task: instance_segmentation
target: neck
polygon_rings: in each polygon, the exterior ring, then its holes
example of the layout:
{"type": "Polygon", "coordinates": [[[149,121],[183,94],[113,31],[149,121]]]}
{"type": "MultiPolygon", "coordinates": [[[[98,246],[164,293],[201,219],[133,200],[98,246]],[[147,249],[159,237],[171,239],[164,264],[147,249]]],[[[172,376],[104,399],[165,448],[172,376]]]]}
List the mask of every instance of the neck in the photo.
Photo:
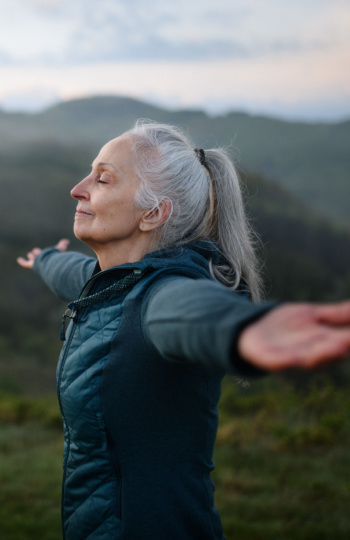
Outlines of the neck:
{"type": "Polygon", "coordinates": [[[133,263],[141,260],[150,249],[150,240],[146,234],[142,242],[138,242],[134,245],[130,240],[111,246],[111,244],[95,246],[89,246],[93,249],[97,256],[101,270],[129,263],[133,263]]]}

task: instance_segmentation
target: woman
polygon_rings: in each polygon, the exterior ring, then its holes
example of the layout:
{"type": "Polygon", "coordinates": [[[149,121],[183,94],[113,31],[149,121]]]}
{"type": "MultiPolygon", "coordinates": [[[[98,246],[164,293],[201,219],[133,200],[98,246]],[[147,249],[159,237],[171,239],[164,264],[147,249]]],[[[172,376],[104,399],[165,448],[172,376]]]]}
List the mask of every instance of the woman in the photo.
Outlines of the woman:
{"type": "Polygon", "coordinates": [[[65,252],[68,241],[62,240],[56,247],[42,251],[37,248],[17,262],[24,267],[34,269],[58,296],[71,302],[65,316],[71,319],[68,329],[63,331],[64,345],[57,370],[57,389],[65,431],[62,519],[65,539],[188,540],[223,539],[220,517],[214,507],[214,488],[210,476],[218,420],[217,413],[221,379],[226,371],[243,377],[294,366],[311,367],[346,354],[350,348],[350,302],[332,306],[284,305],[251,302],[259,300],[259,281],[249,228],[244,213],[238,180],[232,163],[221,150],[195,150],[183,134],[169,126],[140,122],[130,131],[106,144],[93,163],[91,173],[71,191],[77,202],[74,227],[75,235],[95,251],[98,261],[76,253],[65,252]]]}

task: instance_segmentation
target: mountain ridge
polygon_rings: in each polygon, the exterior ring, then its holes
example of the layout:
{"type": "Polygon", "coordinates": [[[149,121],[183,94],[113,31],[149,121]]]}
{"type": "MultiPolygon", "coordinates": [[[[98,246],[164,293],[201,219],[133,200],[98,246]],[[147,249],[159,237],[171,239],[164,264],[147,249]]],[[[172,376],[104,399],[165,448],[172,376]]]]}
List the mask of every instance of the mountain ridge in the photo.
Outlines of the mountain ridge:
{"type": "Polygon", "coordinates": [[[59,103],[40,113],[0,113],[0,154],[6,154],[17,145],[23,147],[50,142],[75,147],[87,146],[95,152],[106,142],[130,128],[139,117],[146,118],[183,127],[190,133],[195,145],[205,147],[228,146],[240,170],[250,170],[277,181],[314,209],[350,228],[350,218],[348,207],[350,192],[349,172],[350,168],[350,120],[334,123],[319,123],[293,122],[241,112],[231,112],[223,115],[211,116],[200,110],[169,110],[128,97],[100,96],[85,98],[59,103]]]}

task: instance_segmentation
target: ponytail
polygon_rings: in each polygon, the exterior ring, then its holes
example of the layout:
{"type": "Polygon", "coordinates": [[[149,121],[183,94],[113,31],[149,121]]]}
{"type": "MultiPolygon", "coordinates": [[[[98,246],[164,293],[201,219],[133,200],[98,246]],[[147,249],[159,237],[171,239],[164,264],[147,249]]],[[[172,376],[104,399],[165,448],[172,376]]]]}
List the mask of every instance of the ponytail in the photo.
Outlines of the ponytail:
{"type": "Polygon", "coordinates": [[[260,279],[257,267],[257,261],[253,246],[255,236],[246,217],[239,180],[233,164],[225,150],[221,149],[202,150],[194,148],[186,136],[178,129],[171,126],[144,121],[138,121],[133,129],[126,133],[132,137],[136,163],[135,167],[141,183],[135,200],[140,209],[156,209],[166,197],[170,201],[172,209],[167,220],[162,226],[157,245],[158,249],[181,246],[188,243],[207,238],[216,242],[222,255],[222,260],[219,264],[211,262],[210,269],[212,276],[234,291],[244,282],[249,288],[252,299],[256,301],[260,299],[260,279]]]}
{"type": "Polygon", "coordinates": [[[215,193],[214,214],[212,221],[214,228],[213,235],[227,262],[220,265],[212,266],[212,274],[220,281],[230,288],[235,290],[243,280],[249,287],[251,295],[254,300],[259,300],[261,293],[260,278],[258,270],[258,263],[254,248],[258,237],[249,224],[245,211],[239,179],[234,166],[226,151],[222,149],[205,150],[206,161],[215,193]]]}

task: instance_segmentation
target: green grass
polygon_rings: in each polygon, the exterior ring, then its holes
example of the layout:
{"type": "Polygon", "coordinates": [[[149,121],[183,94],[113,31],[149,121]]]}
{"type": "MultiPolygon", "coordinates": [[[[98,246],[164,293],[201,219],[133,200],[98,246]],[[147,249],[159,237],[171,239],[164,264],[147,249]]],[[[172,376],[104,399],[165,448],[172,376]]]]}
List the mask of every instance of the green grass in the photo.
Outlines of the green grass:
{"type": "Polygon", "coordinates": [[[60,507],[62,436],[60,432],[30,423],[19,426],[0,426],[0,521],[1,539],[6,540],[20,540],[31,539],[52,540],[61,538],[60,507]]]}
{"type": "MultiPolygon", "coordinates": [[[[343,540],[350,538],[350,515],[348,510],[350,493],[350,421],[347,416],[350,406],[350,394],[347,388],[337,388],[328,383],[296,391],[281,380],[271,378],[255,384],[248,390],[241,389],[227,378],[224,382],[220,411],[220,424],[215,454],[216,469],[213,475],[216,486],[216,504],[221,514],[227,540],[343,540]]],[[[60,519],[60,501],[63,439],[57,404],[54,397],[36,399],[4,394],[0,396],[0,540],[57,540],[62,538],[60,519]]]]}
{"type": "Polygon", "coordinates": [[[0,539],[5,540],[54,540],[62,538],[60,518],[60,502],[63,436],[55,398],[42,398],[38,400],[27,400],[13,396],[1,395],[0,401],[0,539]]]}
{"type": "Polygon", "coordinates": [[[221,419],[214,459],[217,467],[213,476],[217,487],[216,504],[221,513],[227,540],[311,540],[350,539],[350,516],[348,509],[350,490],[350,455],[348,450],[350,441],[350,424],[347,414],[350,402],[347,389],[337,390],[330,385],[315,388],[303,393],[298,393],[283,385],[280,391],[261,388],[259,392],[245,393],[233,390],[227,382],[224,387],[221,408],[221,419]]]}

